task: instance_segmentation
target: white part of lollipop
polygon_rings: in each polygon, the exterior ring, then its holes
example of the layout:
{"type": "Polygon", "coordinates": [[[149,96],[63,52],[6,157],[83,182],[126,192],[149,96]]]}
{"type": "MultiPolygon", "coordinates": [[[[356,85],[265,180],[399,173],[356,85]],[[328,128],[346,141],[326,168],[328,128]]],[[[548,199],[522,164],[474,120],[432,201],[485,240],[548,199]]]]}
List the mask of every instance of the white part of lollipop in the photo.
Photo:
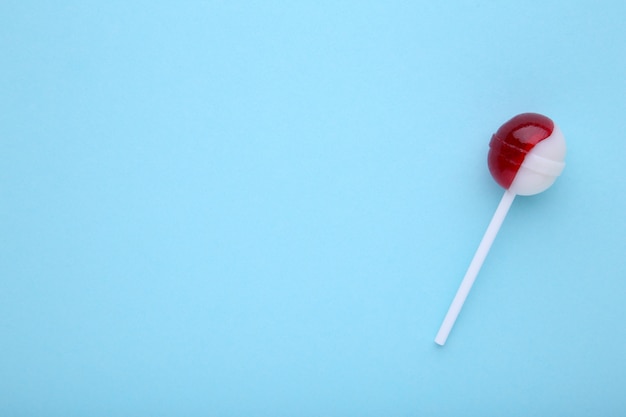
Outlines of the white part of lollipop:
{"type": "Polygon", "coordinates": [[[564,135],[556,124],[551,135],[537,144],[532,149],[526,156],[515,177],[509,189],[516,194],[526,196],[537,194],[545,190],[551,186],[562,172],[565,165],[564,161],[566,152],[566,146],[564,135]]]}
{"type": "Polygon", "coordinates": [[[457,292],[451,304],[440,328],[435,338],[435,342],[443,347],[466,299],[476,278],[498,232],[508,212],[515,197],[515,193],[510,190],[506,190],[489,224],[457,292]]]}

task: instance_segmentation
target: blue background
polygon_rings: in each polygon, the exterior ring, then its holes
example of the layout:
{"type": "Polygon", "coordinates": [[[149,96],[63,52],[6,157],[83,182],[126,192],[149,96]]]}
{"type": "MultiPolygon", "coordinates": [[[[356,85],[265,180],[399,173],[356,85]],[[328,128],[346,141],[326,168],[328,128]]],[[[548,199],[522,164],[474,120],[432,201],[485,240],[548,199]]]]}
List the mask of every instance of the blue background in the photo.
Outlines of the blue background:
{"type": "Polygon", "coordinates": [[[0,15],[0,414],[15,416],[149,415],[284,416],[624,415],[626,376],[626,167],[626,2],[532,1],[501,3],[477,0],[444,2],[357,1],[55,2],[1,1],[0,15]],[[507,119],[526,110],[545,113],[559,124],[568,141],[567,169],[553,187],[541,195],[516,199],[446,347],[438,348],[432,340],[502,193],[486,168],[489,136],[507,119]]]}

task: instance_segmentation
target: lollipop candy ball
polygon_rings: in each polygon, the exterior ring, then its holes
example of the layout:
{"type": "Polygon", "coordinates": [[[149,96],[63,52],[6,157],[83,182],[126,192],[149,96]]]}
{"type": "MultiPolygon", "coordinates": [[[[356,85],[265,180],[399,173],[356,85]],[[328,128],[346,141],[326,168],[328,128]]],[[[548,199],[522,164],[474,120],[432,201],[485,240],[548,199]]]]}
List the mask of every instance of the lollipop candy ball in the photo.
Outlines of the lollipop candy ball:
{"type": "Polygon", "coordinates": [[[488,157],[488,164],[490,172],[498,184],[516,194],[521,195],[532,195],[540,193],[550,187],[563,170],[566,148],[564,136],[556,124],[546,116],[534,113],[525,113],[516,116],[502,125],[492,137],[488,157]]]}

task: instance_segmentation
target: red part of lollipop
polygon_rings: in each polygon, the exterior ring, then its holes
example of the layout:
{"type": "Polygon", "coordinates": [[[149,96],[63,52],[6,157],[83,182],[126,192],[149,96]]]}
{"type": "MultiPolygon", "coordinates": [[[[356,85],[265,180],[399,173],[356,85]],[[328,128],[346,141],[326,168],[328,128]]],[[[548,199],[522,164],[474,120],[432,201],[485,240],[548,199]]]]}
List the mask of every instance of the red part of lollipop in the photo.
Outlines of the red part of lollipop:
{"type": "Polygon", "coordinates": [[[488,156],[488,164],[491,174],[498,184],[506,189],[510,187],[520,167],[529,151],[537,144],[551,135],[554,128],[554,122],[547,117],[536,113],[524,113],[514,117],[501,126],[493,136],[490,142],[490,150],[488,156]]]}

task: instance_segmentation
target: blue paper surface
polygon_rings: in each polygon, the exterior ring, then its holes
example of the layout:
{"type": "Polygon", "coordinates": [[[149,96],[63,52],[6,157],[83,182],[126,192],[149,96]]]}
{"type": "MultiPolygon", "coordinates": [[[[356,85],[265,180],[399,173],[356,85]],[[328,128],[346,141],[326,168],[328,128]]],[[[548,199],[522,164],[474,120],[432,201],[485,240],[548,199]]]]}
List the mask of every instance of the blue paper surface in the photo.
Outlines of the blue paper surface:
{"type": "Polygon", "coordinates": [[[15,416],[209,415],[220,416],[440,416],[623,415],[626,411],[626,304],[626,167],[626,2],[538,1],[496,3],[484,1],[420,2],[278,2],[54,2],[2,1],[0,11],[0,415],[15,416]],[[432,341],[502,193],[486,168],[489,136],[510,117],[526,111],[545,113],[561,127],[568,143],[567,167],[553,187],[540,195],[516,199],[445,348],[432,341]]]}

